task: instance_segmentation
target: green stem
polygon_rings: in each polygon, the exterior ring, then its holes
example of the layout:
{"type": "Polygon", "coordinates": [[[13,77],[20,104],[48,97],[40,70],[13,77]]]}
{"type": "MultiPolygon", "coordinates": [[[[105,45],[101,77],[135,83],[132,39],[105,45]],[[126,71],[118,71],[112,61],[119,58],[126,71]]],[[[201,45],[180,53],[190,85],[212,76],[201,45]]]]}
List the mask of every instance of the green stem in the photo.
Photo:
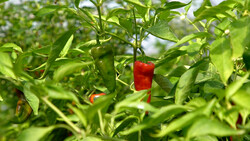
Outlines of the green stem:
{"type": "Polygon", "coordinates": [[[142,54],[142,57],[145,64],[146,62],[146,60],[145,53],[141,47],[139,48],[142,54]]]}
{"type": "Polygon", "coordinates": [[[138,47],[138,40],[137,29],[137,25],[135,13],[134,7],[133,9],[134,22],[135,32],[136,38],[135,41],[135,45],[137,49],[138,47]]]}
{"type": "Polygon", "coordinates": [[[135,47],[134,47],[133,51],[134,63],[136,60],[137,52],[137,48],[135,47]]]}
{"type": "Polygon", "coordinates": [[[119,39],[125,42],[133,47],[134,47],[134,44],[120,37],[115,34],[108,32],[104,32],[107,34],[119,39]]]}
{"type": "Polygon", "coordinates": [[[196,25],[189,19],[185,16],[185,19],[194,26],[195,29],[200,32],[200,31],[196,25]]]}
{"type": "Polygon", "coordinates": [[[121,83],[127,86],[130,86],[125,82],[123,81],[118,78],[115,80],[117,80],[121,83]]]}
{"type": "Polygon", "coordinates": [[[99,23],[101,35],[102,34],[104,33],[102,23],[101,13],[100,4],[98,4],[97,7],[99,19],[99,23]]]}
{"type": "Polygon", "coordinates": [[[134,24],[135,30],[135,34],[136,36],[134,50],[133,49],[134,57],[134,63],[136,61],[136,57],[138,45],[138,41],[137,28],[136,18],[135,13],[135,8],[133,8],[134,24]]]}
{"type": "Polygon", "coordinates": [[[62,117],[67,124],[74,129],[77,133],[81,133],[81,132],[80,128],[79,128],[66,117],[54,104],[49,101],[47,97],[42,97],[42,100],[53,110],[61,117],[62,117]]]}
{"type": "Polygon", "coordinates": [[[101,131],[104,136],[104,127],[102,117],[101,111],[99,110],[98,109],[98,114],[100,125],[101,131]]]}

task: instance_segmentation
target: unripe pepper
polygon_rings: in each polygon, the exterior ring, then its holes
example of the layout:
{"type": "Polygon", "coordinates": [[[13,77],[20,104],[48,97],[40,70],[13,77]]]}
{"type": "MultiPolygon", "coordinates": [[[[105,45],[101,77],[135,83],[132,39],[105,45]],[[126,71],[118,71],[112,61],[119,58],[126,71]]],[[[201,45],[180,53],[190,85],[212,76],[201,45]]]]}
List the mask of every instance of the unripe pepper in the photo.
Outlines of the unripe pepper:
{"type": "Polygon", "coordinates": [[[109,46],[101,46],[99,47],[95,47],[91,49],[91,54],[94,60],[96,66],[100,73],[105,85],[110,92],[112,92],[115,90],[116,84],[116,74],[114,66],[114,55],[111,47],[109,46]]]}
{"type": "Polygon", "coordinates": [[[105,95],[105,93],[102,93],[98,94],[92,94],[90,98],[89,98],[91,103],[95,103],[94,102],[96,99],[97,98],[103,95],[105,95]]]}
{"type": "Polygon", "coordinates": [[[20,123],[26,121],[31,114],[32,113],[32,109],[26,100],[23,94],[20,90],[16,89],[16,93],[18,97],[18,99],[19,99],[17,103],[15,115],[16,117],[16,122],[20,123]]]}
{"type": "MultiPolygon", "coordinates": [[[[137,91],[149,89],[152,87],[152,81],[154,74],[154,70],[155,66],[152,62],[144,63],[139,61],[135,61],[134,66],[134,82],[135,88],[137,91]]],[[[151,99],[151,95],[149,91],[149,96],[147,100],[148,104],[149,103],[151,99]]]]}

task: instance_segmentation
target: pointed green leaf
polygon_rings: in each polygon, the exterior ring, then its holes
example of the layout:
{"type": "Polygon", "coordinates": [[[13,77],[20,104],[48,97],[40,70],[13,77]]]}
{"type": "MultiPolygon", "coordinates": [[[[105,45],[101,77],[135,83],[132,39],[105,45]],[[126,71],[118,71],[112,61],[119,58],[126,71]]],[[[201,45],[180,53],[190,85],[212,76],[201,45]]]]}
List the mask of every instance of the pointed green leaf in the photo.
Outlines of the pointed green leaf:
{"type": "Polygon", "coordinates": [[[131,4],[136,6],[143,7],[145,8],[146,6],[142,4],[139,0],[123,0],[131,4]]]}
{"type": "Polygon", "coordinates": [[[248,17],[244,17],[231,23],[231,27],[229,28],[230,34],[230,39],[232,46],[233,56],[232,54],[233,59],[235,59],[242,56],[242,55],[244,51],[245,47],[250,47],[250,39],[249,41],[250,33],[250,18],[248,17]]]}
{"type": "Polygon", "coordinates": [[[21,47],[13,43],[8,43],[4,44],[4,45],[0,47],[0,51],[2,48],[10,48],[8,47],[12,48],[17,51],[22,53],[23,52],[21,47]]]}
{"type": "Polygon", "coordinates": [[[39,11],[35,14],[38,16],[43,16],[51,13],[59,9],[64,8],[68,8],[65,6],[54,5],[50,5],[45,7],[44,7],[38,10],[39,11]]]}
{"type": "Polygon", "coordinates": [[[48,57],[47,63],[45,69],[45,70],[41,78],[44,78],[47,73],[48,73],[49,69],[56,59],[57,57],[58,59],[59,55],[63,49],[64,47],[67,43],[69,39],[72,35],[77,29],[76,28],[71,30],[70,30],[65,33],[57,39],[51,48],[50,53],[48,57]]]}
{"type": "Polygon", "coordinates": [[[75,94],[70,91],[64,89],[63,87],[54,85],[52,84],[48,84],[47,83],[46,88],[48,92],[49,97],[53,98],[54,99],[59,99],[72,100],[76,102],[77,103],[79,103],[79,101],[75,94]]]}
{"type": "Polygon", "coordinates": [[[199,33],[194,33],[186,36],[184,37],[175,44],[174,47],[175,47],[182,44],[187,42],[193,39],[198,38],[202,38],[209,37],[212,35],[206,32],[197,32],[199,33]]]}
{"type": "MultiPolygon", "coordinates": [[[[92,41],[82,42],[78,43],[76,46],[77,50],[79,47],[79,49],[84,50],[88,50],[92,48],[93,47],[99,46],[99,43],[98,45],[96,40],[90,40],[92,41]]],[[[101,44],[106,42],[110,41],[111,38],[107,38],[109,39],[101,40],[100,41],[101,44]]]]}
{"type": "Polygon", "coordinates": [[[162,89],[168,93],[169,93],[172,88],[173,88],[173,84],[169,81],[170,80],[162,75],[158,74],[154,74],[154,79],[155,81],[162,89]]]}
{"type": "Polygon", "coordinates": [[[179,129],[182,129],[196,121],[196,119],[198,119],[203,116],[209,116],[211,114],[213,106],[214,106],[216,101],[217,100],[213,99],[206,105],[199,108],[194,111],[188,113],[174,120],[167,125],[163,126],[163,127],[158,133],[153,136],[158,137],[162,137],[166,135],[179,129]]]}
{"type": "Polygon", "coordinates": [[[231,51],[232,53],[230,46],[229,40],[224,37],[222,38],[216,39],[211,45],[210,54],[211,60],[213,64],[214,64],[218,71],[220,75],[221,79],[225,86],[226,84],[227,86],[227,81],[231,74],[232,74],[233,70],[233,62],[231,58],[231,51]]]}
{"type": "Polygon", "coordinates": [[[35,95],[37,94],[32,93],[34,92],[30,90],[31,84],[32,83],[25,83],[23,90],[25,97],[32,109],[34,113],[34,115],[38,115],[39,103],[39,98],[35,95]]]}
{"type": "Polygon", "coordinates": [[[172,116],[178,114],[187,110],[187,108],[181,105],[171,105],[163,107],[162,107],[159,111],[153,114],[148,118],[142,121],[143,122],[131,128],[122,132],[122,134],[127,135],[144,129],[149,128],[153,126],[155,126],[160,123],[166,120],[172,116]]]}
{"type": "Polygon", "coordinates": [[[120,125],[116,128],[114,133],[113,136],[113,137],[118,133],[128,126],[128,125],[133,123],[134,122],[138,121],[138,117],[137,117],[133,115],[132,115],[128,117],[127,117],[123,120],[121,121],[120,125]]]}
{"type": "Polygon", "coordinates": [[[17,141],[38,141],[43,138],[43,137],[49,133],[54,129],[56,128],[52,126],[49,127],[31,127],[26,129],[22,131],[20,135],[18,136],[17,141]]]}
{"type": "Polygon", "coordinates": [[[250,93],[245,90],[240,90],[236,92],[231,98],[234,103],[236,103],[236,104],[248,109],[249,111],[250,109],[250,103],[249,105],[250,97],[250,93]]]}
{"type": "Polygon", "coordinates": [[[64,47],[59,56],[62,57],[63,57],[67,54],[70,47],[72,43],[74,36],[72,35],[68,40],[64,47]]]}
{"type": "Polygon", "coordinates": [[[248,74],[244,74],[246,75],[244,76],[238,80],[237,80],[230,84],[226,90],[226,98],[229,99],[234,93],[238,91],[245,81],[248,79],[249,73],[246,73],[248,74]]]}
{"type": "Polygon", "coordinates": [[[223,2],[218,5],[204,10],[204,9],[197,15],[194,21],[195,22],[200,21],[204,19],[213,18],[217,16],[217,14],[223,14],[227,16],[229,16],[226,12],[227,10],[231,10],[234,6],[237,3],[233,1],[225,1],[223,2]]]}
{"type": "Polygon", "coordinates": [[[196,121],[195,122],[189,129],[187,133],[187,138],[198,137],[196,136],[213,135],[223,137],[223,136],[238,135],[242,134],[245,132],[242,130],[236,130],[230,127],[225,124],[214,119],[215,120],[208,119],[210,118],[203,117],[201,118],[200,118],[196,121]]]}
{"type": "Polygon", "coordinates": [[[0,72],[5,75],[12,78],[16,79],[16,77],[13,70],[13,66],[12,61],[8,53],[6,53],[0,52],[0,72]]]}
{"type": "Polygon", "coordinates": [[[175,103],[178,104],[182,104],[189,94],[193,85],[194,85],[194,83],[199,71],[198,67],[193,67],[195,68],[192,68],[188,70],[181,76],[177,85],[175,96],[175,103]]]}
{"type": "Polygon", "coordinates": [[[162,39],[169,40],[175,42],[179,41],[178,40],[178,39],[175,35],[171,30],[169,26],[167,21],[163,20],[156,23],[156,24],[151,27],[147,29],[146,30],[151,34],[162,39]]]}
{"type": "Polygon", "coordinates": [[[53,79],[58,82],[59,81],[65,77],[66,76],[73,73],[74,72],[78,70],[78,71],[82,69],[84,66],[92,64],[92,62],[70,62],[68,63],[63,65],[58,68],[54,73],[53,79]]]}
{"type": "Polygon", "coordinates": [[[76,8],[80,8],[79,7],[80,0],[75,0],[75,4],[76,8]]]}

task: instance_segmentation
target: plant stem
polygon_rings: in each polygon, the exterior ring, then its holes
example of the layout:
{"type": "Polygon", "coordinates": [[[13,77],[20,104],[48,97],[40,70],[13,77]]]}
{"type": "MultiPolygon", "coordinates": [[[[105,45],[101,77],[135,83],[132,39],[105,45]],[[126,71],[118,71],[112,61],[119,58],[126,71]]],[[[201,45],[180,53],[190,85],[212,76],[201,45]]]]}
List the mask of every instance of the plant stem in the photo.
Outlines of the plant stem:
{"type": "Polygon", "coordinates": [[[123,81],[118,78],[115,80],[117,80],[121,83],[127,86],[130,86],[125,82],[123,81]]]}
{"type": "Polygon", "coordinates": [[[98,114],[100,125],[101,131],[104,136],[104,127],[102,117],[101,111],[99,110],[98,109],[98,114]]]}
{"type": "Polygon", "coordinates": [[[98,3],[97,7],[99,19],[100,33],[103,34],[104,33],[102,23],[101,13],[100,4],[98,3]]]}
{"type": "Polygon", "coordinates": [[[135,14],[135,10],[133,7],[134,24],[135,32],[135,34],[136,36],[134,50],[133,49],[134,57],[134,63],[136,61],[136,57],[138,45],[138,41],[137,28],[136,18],[135,14]]]}
{"type": "Polygon", "coordinates": [[[189,23],[193,25],[196,30],[200,32],[200,31],[196,25],[189,19],[185,16],[185,18],[189,23]]]}
{"type": "Polygon", "coordinates": [[[61,117],[62,117],[67,124],[74,129],[77,133],[81,133],[81,132],[80,128],[79,128],[66,117],[54,104],[49,101],[47,97],[42,97],[42,100],[53,110],[61,117]]]}
{"type": "Polygon", "coordinates": [[[120,37],[115,34],[108,32],[104,32],[107,34],[119,39],[125,42],[133,47],[135,47],[133,46],[135,45],[130,42],[120,37]]]}

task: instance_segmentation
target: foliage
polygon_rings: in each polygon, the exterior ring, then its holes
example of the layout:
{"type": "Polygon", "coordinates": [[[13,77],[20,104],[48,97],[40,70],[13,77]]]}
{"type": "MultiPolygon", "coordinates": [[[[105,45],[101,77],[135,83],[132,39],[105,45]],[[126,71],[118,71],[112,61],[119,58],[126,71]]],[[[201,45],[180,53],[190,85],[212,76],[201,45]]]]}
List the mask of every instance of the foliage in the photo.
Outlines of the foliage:
{"type": "Polygon", "coordinates": [[[86,140],[167,140],[191,141],[204,140],[214,141],[223,140],[250,140],[250,126],[250,99],[249,54],[250,16],[249,12],[250,0],[226,0],[215,6],[211,5],[210,0],[204,0],[201,6],[194,13],[196,19],[189,19],[187,14],[193,2],[185,3],[178,1],[127,0],[121,1],[86,0],[62,1],[26,1],[19,5],[7,4],[5,0],[0,0],[0,70],[0,140],[47,140],[63,140],[67,141],[86,140]],[[110,46],[114,53],[114,62],[116,74],[116,87],[114,92],[111,92],[105,87],[112,82],[104,82],[101,76],[102,72],[96,67],[90,49],[100,46],[110,46]],[[155,66],[153,87],[149,90],[135,91],[133,80],[133,63],[137,60],[154,62],[155,66]],[[157,43],[163,46],[158,54],[152,57],[146,56],[142,42],[147,38],[149,34],[174,44],[165,50],[166,44],[157,43]],[[20,96],[15,89],[22,91],[33,112],[26,121],[21,123],[16,121],[15,109],[20,96]],[[180,17],[192,27],[192,32],[187,32],[174,28],[175,20],[180,17]],[[92,94],[107,93],[95,100],[93,104],[88,100],[92,94]],[[145,102],[148,91],[151,91],[152,98],[150,103],[145,102]],[[184,13],[176,12],[177,8],[184,8],[184,13]],[[83,5],[86,1],[90,6],[83,5]],[[117,5],[110,8],[110,4],[117,5]]]}

